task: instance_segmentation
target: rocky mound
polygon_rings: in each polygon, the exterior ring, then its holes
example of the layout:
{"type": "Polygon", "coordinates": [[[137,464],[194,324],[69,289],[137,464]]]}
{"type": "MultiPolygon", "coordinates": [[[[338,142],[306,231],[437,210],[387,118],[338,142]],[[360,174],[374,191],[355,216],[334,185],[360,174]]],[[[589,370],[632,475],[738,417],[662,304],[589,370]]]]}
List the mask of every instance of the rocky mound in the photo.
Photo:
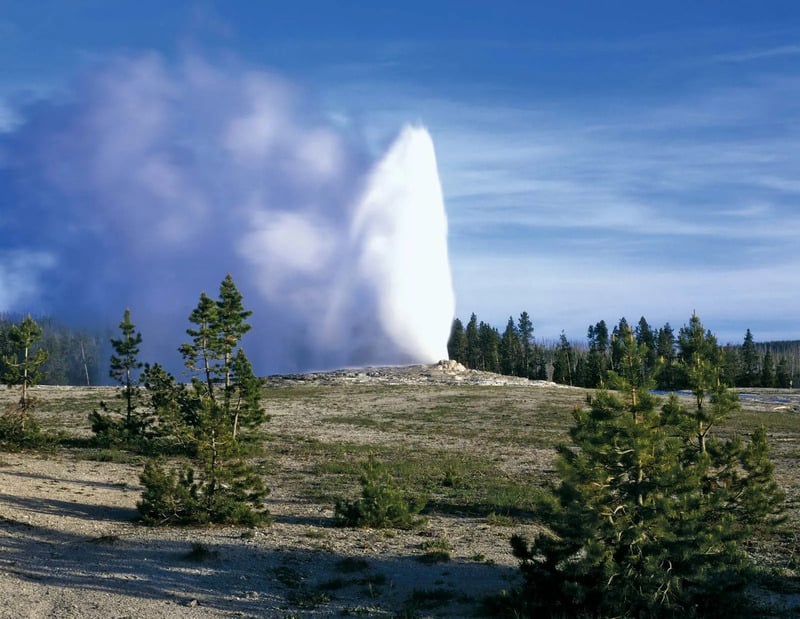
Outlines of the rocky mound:
{"type": "Polygon", "coordinates": [[[533,381],[523,378],[464,368],[461,363],[451,360],[443,360],[431,365],[383,366],[378,367],[352,368],[302,374],[275,375],[267,378],[267,383],[271,386],[294,384],[356,384],[379,383],[392,385],[411,384],[474,385],[497,386],[507,385],[548,386],[557,386],[550,381],[533,381]]]}

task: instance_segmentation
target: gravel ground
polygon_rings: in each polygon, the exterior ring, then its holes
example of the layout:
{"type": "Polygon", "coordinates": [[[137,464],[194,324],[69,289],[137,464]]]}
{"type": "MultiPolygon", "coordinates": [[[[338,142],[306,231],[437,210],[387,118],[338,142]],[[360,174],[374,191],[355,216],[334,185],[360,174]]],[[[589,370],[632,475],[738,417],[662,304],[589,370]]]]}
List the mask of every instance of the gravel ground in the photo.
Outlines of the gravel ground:
{"type": "MultiPolygon", "coordinates": [[[[271,439],[268,507],[275,521],[267,527],[149,528],[135,522],[141,463],[100,462],[86,459],[81,450],[61,449],[46,453],[0,453],[0,618],[47,617],[113,618],[186,617],[479,617],[483,598],[520,585],[519,569],[507,543],[513,533],[534,534],[533,525],[518,521],[503,523],[482,518],[431,513],[422,529],[410,531],[353,530],[334,527],[332,504],[299,498],[298,484],[308,484],[314,470],[302,451],[302,440],[345,445],[388,445],[401,450],[428,448],[454,453],[491,453],[493,465],[514,474],[540,474],[552,467],[553,450],[531,448],[552,432],[564,433],[564,411],[584,403],[586,391],[443,366],[418,366],[403,368],[374,368],[272,378],[265,403],[271,418],[266,427],[271,439]],[[424,548],[446,540],[450,560],[431,563],[424,548]],[[453,432],[447,424],[464,425],[453,432]]],[[[800,396],[760,392],[745,403],[756,414],[771,414],[778,478],[792,498],[799,495],[796,462],[800,437],[794,415],[800,411],[800,396]]],[[[63,430],[76,437],[91,435],[86,416],[100,399],[110,399],[116,391],[106,388],[39,387],[39,421],[49,430],[63,430]]],[[[794,586],[775,602],[780,607],[800,607],[794,586]]],[[[13,403],[13,393],[1,391],[0,406],[13,403]]]]}
{"type": "MultiPolygon", "coordinates": [[[[275,461],[276,474],[267,479],[272,489],[267,503],[275,523],[253,530],[229,527],[195,528],[151,528],[135,523],[141,465],[83,460],[67,449],[45,454],[26,453],[0,454],[0,617],[80,617],[84,619],[118,617],[224,617],[425,616],[459,617],[479,614],[482,598],[519,585],[519,571],[507,544],[512,532],[532,532],[531,526],[498,526],[483,519],[430,514],[423,528],[412,531],[353,530],[333,527],[333,507],[296,499],[290,480],[304,466],[287,455],[275,461]],[[449,561],[427,562],[421,546],[433,540],[446,540],[451,548],[449,561]]],[[[312,389],[341,386],[341,408],[362,413],[375,404],[355,401],[347,386],[370,384],[403,385],[474,385],[507,386],[536,390],[545,385],[452,368],[425,367],[387,368],[273,378],[272,385],[308,385],[312,389]]],[[[325,406],[311,407],[283,400],[270,405],[270,431],[298,433],[332,441],[407,441],[411,447],[422,437],[382,436],[373,429],[319,423],[322,416],[331,414],[329,388],[325,406]]],[[[87,435],[86,409],[75,412],[76,389],[43,386],[37,390],[46,411],[44,426],[66,429],[73,435],[87,435]]],[[[95,399],[111,397],[113,390],[97,389],[95,399]]],[[[452,444],[453,449],[471,448],[466,444],[452,444]]]]}

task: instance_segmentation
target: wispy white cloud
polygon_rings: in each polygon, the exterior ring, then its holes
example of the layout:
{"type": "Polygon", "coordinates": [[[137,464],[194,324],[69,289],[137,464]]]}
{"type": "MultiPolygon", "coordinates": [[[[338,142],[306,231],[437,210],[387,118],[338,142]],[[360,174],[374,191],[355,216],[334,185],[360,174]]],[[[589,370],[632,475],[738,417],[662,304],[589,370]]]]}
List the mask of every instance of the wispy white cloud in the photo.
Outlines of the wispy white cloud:
{"type": "Polygon", "coordinates": [[[558,107],[532,89],[513,104],[490,93],[474,99],[432,97],[415,86],[386,84],[374,100],[367,95],[363,107],[383,111],[366,115],[375,132],[410,110],[426,120],[435,137],[450,220],[452,260],[460,314],[473,312],[498,324],[524,308],[533,314],[539,332],[554,337],[563,329],[580,338],[590,320],[646,317],[656,322],[685,320],[695,308],[713,329],[716,322],[732,329],[723,336],[737,341],[739,330],[759,324],[761,337],[772,336],[800,336],[800,330],[789,317],[799,313],[796,239],[800,236],[798,136],[800,83],[790,75],[738,75],[736,81],[715,80],[640,97],[558,107]]]}
{"type": "Polygon", "coordinates": [[[796,44],[790,44],[766,48],[745,50],[741,51],[724,53],[713,56],[713,60],[719,62],[746,62],[788,56],[800,56],[800,45],[796,44]]]}

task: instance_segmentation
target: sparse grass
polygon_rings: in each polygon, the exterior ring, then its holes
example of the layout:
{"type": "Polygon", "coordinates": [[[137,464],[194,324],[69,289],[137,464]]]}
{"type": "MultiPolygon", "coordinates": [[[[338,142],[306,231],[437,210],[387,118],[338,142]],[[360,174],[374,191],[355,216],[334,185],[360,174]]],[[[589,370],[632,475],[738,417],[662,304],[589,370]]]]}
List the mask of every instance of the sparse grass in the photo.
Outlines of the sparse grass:
{"type": "MultiPolygon", "coordinates": [[[[554,479],[553,463],[554,445],[567,441],[573,407],[584,404],[586,390],[553,388],[375,384],[322,385],[299,382],[294,385],[264,388],[264,405],[273,420],[264,426],[269,436],[252,458],[270,458],[266,478],[277,487],[290,488],[293,496],[329,510],[337,497],[357,495],[362,463],[370,453],[381,461],[398,485],[429,497],[424,515],[457,518],[464,516],[484,518],[493,527],[513,527],[530,523],[541,485],[554,479]]],[[[748,548],[766,567],[757,585],[769,592],[796,594],[800,587],[800,545],[796,533],[800,518],[800,414],[773,410],[768,406],[743,401],[743,408],[715,430],[719,435],[748,434],[761,423],[766,426],[777,479],[787,493],[788,521],[778,532],[756,534],[748,548]]],[[[114,389],[39,388],[40,409],[32,413],[46,432],[62,432],[65,436],[56,448],[72,457],[126,465],[140,465],[139,457],[123,450],[98,450],[86,442],[92,437],[86,414],[99,406],[99,400],[113,401],[114,389]]],[[[269,573],[292,594],[292,604],[305,611],[327,605],[337,590],[361,586],[363,606],[353,602],[341,615],[374,615],[386,612],[372,607],[370,599],[377,599],[388,585],[386,576],[376,570],[367,558],[347,556],[335,562],[331,577],[311,586],[300,565],[290,562],[269,573]]],[[[452,603],[458,595],[443,587],[414,591],[397,616],[419,616],[452,603]]],[[[442,560],[452,552],[448,539],[433,538],[420,543],[421,556],[441,554],[442,560]]],[[[324,539],[333,533],[311,527],[301,536],[309,540],[324,539]]],[[[213,560],[215,552],[203,547],[198,551],[198,561],[213,560]]],[[[484,553],[469,550],[473,562],[490,563],[484,553]]],[[[399,534],[390,530],[376,535],[379,540],[399,534]]],[[[0,390],[0,404],[15,394],[0,390]]],[[[776,610],[769,616],[791,616],[776,610]]],[[[503,538],[503,530],[493,532],[503,538]]]]}
{"type": "Polygon", "coordinates": [[[494,526],[503,527],[512,527],[515,523],[514,519],[506,515],[497,514],[493,512],[486,516],[486,520],[487,524],[494,526]]]}
{"type": "Polygon", "coordinates": [[[451,560],[450,552],[452,549],[450,542],[444,538],[436,538],[424,541],[420,545],[420,549],[425,553],[417,557],[417,560],[424,563],[443,563],[451,560]]]}

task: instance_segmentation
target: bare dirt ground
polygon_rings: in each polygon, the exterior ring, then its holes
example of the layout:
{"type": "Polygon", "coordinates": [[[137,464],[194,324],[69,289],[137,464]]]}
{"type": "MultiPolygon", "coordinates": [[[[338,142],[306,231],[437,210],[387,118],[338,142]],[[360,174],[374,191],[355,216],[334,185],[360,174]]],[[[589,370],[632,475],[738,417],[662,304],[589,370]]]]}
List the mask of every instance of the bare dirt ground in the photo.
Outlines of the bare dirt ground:
{"type": "MultiPolygon", "coordinates": [[[[339,492],[336,474],[321,475],[305,444],[340,445],[344,453],[361,445],[385,445],[401,453],[433,448],[452,455],[486,453],[493,465],[514,475],[547,472],[552,463],[553,450],[531,446],[562,430],[570,407],[584,403],[586,391],[472,372],[454,372],[421,365],[413,368],[386,368],[273,378],[264,394],[268,413],[269,508],[275,522],[267,527],[151,528],[135,522],[142,461],[103,462],[87,459],[82,451],[61,448],[43,453],[0,453],[0,618],[39,617],[316,617],[339,616],[402,617],[463,617],[480,615],[482,598],[518,586],[520,574],[507,542],[513,533],[534,533],[533,525],[523,520],[431,511],[423,528],[410,531],[350,530],[333,526],[333,504],[324,497],[339,492]],[[447,548],[449,559],[431,560],[430,548],[447,548]]],[[[112,389],[38,387],[41,425],[82,437],[90,434],[86,415],[99,400],[113,397],[112,389]]],[[[792,466],[797,456],[797,432],[782,431],[784,457],[792,466]]],[[[784,405],[794,415],[800,394],[785,403],[760,402],[766,412],[784,405]]],[[[794,483],[794,478],[781,468],[782,483],[794,483]]],[[[13,397],[4,391],[0,405],[13,397]]]]}

